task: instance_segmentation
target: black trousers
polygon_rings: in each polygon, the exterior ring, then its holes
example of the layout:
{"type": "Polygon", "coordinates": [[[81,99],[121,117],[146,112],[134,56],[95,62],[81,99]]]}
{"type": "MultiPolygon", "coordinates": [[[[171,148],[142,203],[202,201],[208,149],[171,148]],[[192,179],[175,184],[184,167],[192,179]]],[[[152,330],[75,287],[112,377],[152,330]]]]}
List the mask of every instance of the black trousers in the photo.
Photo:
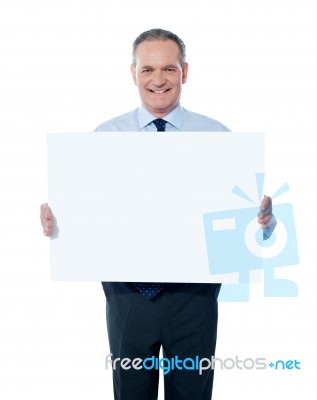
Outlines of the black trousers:
{"type": "MultiPolygon", "coordinates": [[[[125,358],[134,359],[159,358],[160,347],[163,347],[163,356],[169,360],[165,362],[164,386],[165,400],[210,400],[212,395],[213,375],[213,369],[209,368],[200,373],[194,366],[191,360],[206,358],[210,359],[215,353],[218,313],[217,298],[220,288],[220,284],[166,284],[162,292],[152,300],[145,299],[131,283],[103,283],[102,284],[106,295],[107,303],[106,313],[109,342],[113,360],[118,359],[112,364],[113,372],[114,400],[156,400],[158,395],[159,365],[150,369],[143,368],[138,369],[132,368],[132,360],[128,365],[131,369],[125,369],[120,366],[120,360],[125,358]],[[172,359],[176,360],[176,356],[183,361],[188,358],[186,363],[187,368],[172,368],[172,359]]],[[[146,364],[150,368],[151,361],[146,364]]]]}

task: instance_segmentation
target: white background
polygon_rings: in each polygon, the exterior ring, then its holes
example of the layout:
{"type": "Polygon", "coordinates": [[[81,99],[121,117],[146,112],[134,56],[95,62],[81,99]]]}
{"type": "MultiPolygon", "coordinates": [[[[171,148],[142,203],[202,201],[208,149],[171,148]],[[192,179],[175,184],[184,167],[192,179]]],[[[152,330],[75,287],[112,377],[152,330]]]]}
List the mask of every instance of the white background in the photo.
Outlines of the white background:
{"type": "Polygon", "coordinates": [[[50,283],[48,241],[42,236],[39,220],[39,205],[47,199],[45,134],[49,131],[89,131],[105,120],[136,107],[138,103],[138,96],[129,73],[131,43],[140,32],[153,27],[160,27],[174,31],[186,42],[190,66],[189,79],[184,89],[182,104],[189,109],[214,117],[235,131],[263,131],[267,133],[267,160],[268,166],[267,193],[271,194],[286,180],[292,189],[276,202],[290,202],[294,205],[301,261],[299,266],[281,269],[280,274],[297,282],[300,291],[297,298],[263,298],[261,284],[252,286],[250,303],[221,303],[220,308],[217,355],[221,357],[265,357],[269,360],[296,359],[301,362],[301,370],[277,371],[220,370],[216,372],[213,398],[217,400],[276,399],[314,399],[316,391],[315,367],[316,339],[315,297],[316,265],[314,254],[316,218],[315,205],[316,165],[315,126],[316,104],[316,49],[317,31],[315,2],[311,0],[241,0],[196,1],[192,3],[163,0],[159,2],[87,0],[2,0],[0,7],[0,252],[0,397],[8,400],[95,399],[112,399],[111,371],[104,371],[104,357],[108,352],[104,310],[104,296],[99,283],[50,283]]]}

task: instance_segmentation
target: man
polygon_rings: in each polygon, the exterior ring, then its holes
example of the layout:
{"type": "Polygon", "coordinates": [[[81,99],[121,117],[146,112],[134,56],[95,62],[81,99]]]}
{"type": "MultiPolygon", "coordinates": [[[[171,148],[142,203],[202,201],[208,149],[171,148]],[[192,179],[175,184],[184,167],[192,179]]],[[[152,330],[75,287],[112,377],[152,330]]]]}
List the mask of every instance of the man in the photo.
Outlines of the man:
{"type": "MultiPolygon", "coordinates": [[[[217,298],[221,284],[156,283],[148,284],[138,283],[102,282],[107,301],[107,321],[110,349],[114,359],[158,357],[162,345],[164,357],[171,360],[177,356],[180,361],[189,358],[211,358],[215,352],[217,327],[217,298]]],[[[138,88],[142,106],[133,111],[101,124],[95,131],[229,131],[224,125],[212,119],[186,110],[180,104],[181,90],[187,79],[188,65],[185,60],[185,46],[181,39],[171,32],[159,29],[153,29],[138,36],[133,45],[133,62],[131,66],[132,76],[135,84],[138,88]]],[[[165,400],[203,400],[212,399],[213,369],[206,370],[200,375],[197,370],[182,369],[176,367],[164,376],[165,400]]],[[[114,397],[119,400],[157,400],[159,372],[157,369],[124,369],[117,365],[113,369],[114,397]]],[[[271,199],[265,196],[262,202],[258,220],[268,237],[272,228],[272,210],[271,199]]],[[[53,229],[53,215],[48,205],[44,203],[41,207],[41,219],[45,235],[49,236],[53,229]]]]}

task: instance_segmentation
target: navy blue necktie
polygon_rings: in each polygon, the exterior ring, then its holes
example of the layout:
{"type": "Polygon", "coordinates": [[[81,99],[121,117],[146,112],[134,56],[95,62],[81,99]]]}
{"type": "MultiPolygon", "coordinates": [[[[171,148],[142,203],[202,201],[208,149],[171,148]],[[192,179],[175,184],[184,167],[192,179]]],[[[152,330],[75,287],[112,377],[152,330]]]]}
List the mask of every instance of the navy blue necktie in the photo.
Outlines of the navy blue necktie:
{"type": "MultiPolygon", "coordinates": [[[[161,283],[155,282],[157,283],[150,283],[140,282],[138,283],[133,283],[134,285],[138,290],[146,299],[150,299],[155,297],[164,287],[165,286],[161,283]]],[[[167,121],[166,121],[162,119],[156,119],[152,121],[155,125],[157,128],[157,132],[161,132],[165,131],[165,126],[167,121]]]]}
{"type": "Polygon", "coordinates": [[[133,284],[142,295],[148,300],[154,298],[164,287],[165,286],[161,283],[157,283],[159,282],[151,283],[140,282],[136,283],[133,283],[133,284]]]}
{"type": "Polygon", "coordinates": [[[165,126],[167,122],[167,121],[164,120],[159,118],[160,119],[156,119],[152,121],[155,125],[157,127],[157,131],[160,132],[166,131],[165,130],[165,126]]]}

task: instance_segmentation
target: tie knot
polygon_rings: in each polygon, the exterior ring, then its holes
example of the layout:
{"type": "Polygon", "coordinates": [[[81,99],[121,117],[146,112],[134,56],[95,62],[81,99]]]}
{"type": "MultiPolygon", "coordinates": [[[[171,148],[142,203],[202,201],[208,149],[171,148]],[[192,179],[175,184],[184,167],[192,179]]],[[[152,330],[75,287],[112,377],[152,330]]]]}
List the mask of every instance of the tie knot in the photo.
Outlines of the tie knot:
{"type": "Polygon", "coordinates": [[[155,125],[157,127],[157,131],[165,131],[165,126],[167,122],[167,121],[164,120],[160,118],[158,119],[156,119],[152,121],[155,125]]]}

